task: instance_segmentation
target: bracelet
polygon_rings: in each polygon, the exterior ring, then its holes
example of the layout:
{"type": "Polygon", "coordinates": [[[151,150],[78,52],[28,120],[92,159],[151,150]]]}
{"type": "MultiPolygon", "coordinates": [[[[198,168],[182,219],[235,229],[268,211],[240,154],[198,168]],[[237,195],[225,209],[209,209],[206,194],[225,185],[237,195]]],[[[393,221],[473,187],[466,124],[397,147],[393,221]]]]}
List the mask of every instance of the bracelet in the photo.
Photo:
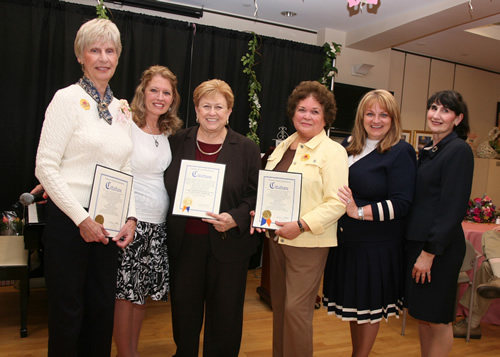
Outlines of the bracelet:
{"type": "Polygon", "coordinates": [[[136,217],[130,216],[132,217],[128,217],[126,221],[127,222],[130,220],[134,221],[137,226],[137,223],[138,221],[136,217]]]}
{"type": "Polygon", "coordinates": [[[300,221],[300,218],[297,222],[301,233],[304,233],[305,231],[304,227],[303,226],[300,221]]]}
{"type": "Polygon", "coordinates": [[[364,212],[363,207],[358,207],[358,219],[363,221],[364,219],[364,212]]]}

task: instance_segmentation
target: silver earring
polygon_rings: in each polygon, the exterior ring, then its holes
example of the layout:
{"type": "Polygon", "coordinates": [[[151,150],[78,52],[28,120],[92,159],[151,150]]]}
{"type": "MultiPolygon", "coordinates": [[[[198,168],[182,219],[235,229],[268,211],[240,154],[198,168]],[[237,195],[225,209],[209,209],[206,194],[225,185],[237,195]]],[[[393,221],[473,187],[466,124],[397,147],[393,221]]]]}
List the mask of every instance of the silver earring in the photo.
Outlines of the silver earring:
{"type": "Polygon", "coordinates": [[[200,118],[196,117],[196,123],[199,123],[199,119],[200,118]]]}

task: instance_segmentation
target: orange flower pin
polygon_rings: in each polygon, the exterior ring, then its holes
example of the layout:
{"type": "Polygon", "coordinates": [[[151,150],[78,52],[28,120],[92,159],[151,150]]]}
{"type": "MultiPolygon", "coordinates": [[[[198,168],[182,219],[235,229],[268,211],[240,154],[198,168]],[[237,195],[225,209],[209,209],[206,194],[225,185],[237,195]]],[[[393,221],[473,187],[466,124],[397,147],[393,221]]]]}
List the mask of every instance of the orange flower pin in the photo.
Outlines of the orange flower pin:
{"type": "Polygon", "coordinates": [[[310,159],[310,155],[309,154],[305,154],[301,157],[301,161],[306,161],[310,159]]]}

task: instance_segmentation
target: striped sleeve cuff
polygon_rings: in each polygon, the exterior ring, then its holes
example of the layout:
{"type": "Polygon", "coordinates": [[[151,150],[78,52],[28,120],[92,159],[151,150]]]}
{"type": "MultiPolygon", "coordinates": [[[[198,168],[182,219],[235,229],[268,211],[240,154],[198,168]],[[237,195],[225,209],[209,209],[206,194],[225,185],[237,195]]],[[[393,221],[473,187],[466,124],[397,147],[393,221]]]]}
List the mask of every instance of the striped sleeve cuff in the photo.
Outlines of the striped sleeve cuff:
{"type": "Polygon", "coordinates": [[[387,200],[386,201],[382,201],[375,204],[372,204],[373,220],[376,221],[384,221],[393,220],[395,217],[394,208],[392,202],[393,201],[387,200]]]}

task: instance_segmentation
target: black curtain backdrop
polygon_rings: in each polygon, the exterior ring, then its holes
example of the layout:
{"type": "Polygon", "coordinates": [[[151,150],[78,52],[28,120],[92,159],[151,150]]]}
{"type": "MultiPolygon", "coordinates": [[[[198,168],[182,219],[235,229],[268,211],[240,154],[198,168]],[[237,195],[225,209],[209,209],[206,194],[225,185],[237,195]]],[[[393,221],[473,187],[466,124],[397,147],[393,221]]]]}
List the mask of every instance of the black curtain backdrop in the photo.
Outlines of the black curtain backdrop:
{"type": "MultiPolygon", "coordinates": [[[[31,190],[37,183],[34,173],[37,146],[46,108],[56,91],[78,81],[82,73],[74,55],[73,44],[75,35],[79,27],[86,21],[96,17],[95,7],[50,0],[1,0],[0,5],[0,26],[2,54],[0,58],[0,82],[2,87],[0,128],[1,178],[0,210],[7,210],[18,198],[20,194],[31,190]]],[[[230,127],[243,134],[247,134],[249,106],[247,95],[248,76],[243,73],[241,58],[248,50],[248,41],[252,38],[252,34],[122,11],[112,10],[112,19],[121,31],[123,49],[116,72],[110,83],[114,96],[131,101],[141,74],[147,67],[156,64],[168,66],[178,77],[178,87],[181,97],[180,116],[188,127],[195,124],[195,117],[191,94],[196,86],[207,79],[218,78],[226,81],[233,89],[235,96],[235,104],[230,120],[230,127]]],[[[294,130],[286,115],[286,99],[295,86],[302,80],[318,80],[322,74],[323,53],[321,47],[266,37],[261,37],[262,44],[259,50],[262,56],[255,70],[263,88],[260,96],[262,119],[259,126],[259,135],[263,152],[273,145],[280,126],[286,126],[290,135],[294,130]]]]}

